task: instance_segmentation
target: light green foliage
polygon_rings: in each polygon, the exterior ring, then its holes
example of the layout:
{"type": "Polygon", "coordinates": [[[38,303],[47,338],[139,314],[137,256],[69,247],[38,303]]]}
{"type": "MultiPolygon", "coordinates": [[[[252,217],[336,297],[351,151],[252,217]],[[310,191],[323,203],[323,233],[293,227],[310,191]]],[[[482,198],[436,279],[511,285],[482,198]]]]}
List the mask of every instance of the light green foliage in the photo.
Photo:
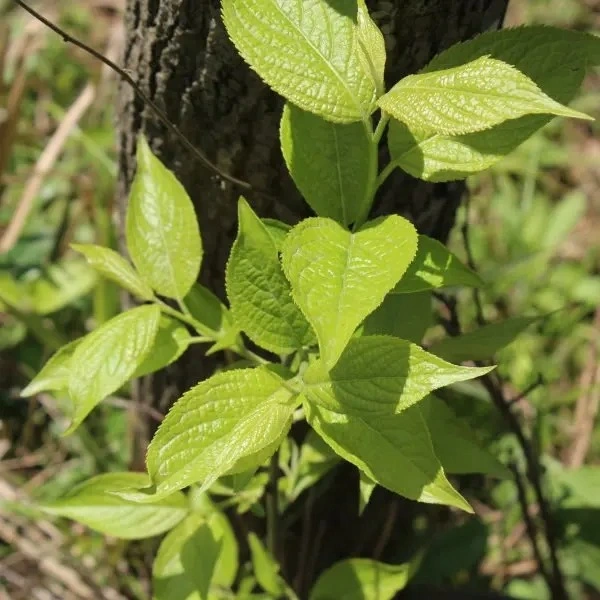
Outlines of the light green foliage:
{"type": "Polygon", "coordinates": [[[197,220],[192,203],[183,187],[174,176],[152,153],[146,141],[140,137],[137,155],[137,171],[132,187],[127,211],[126,226],[127,246],[132,260],[143,281],[149,285],[160,295],[180,300],[185,296],[197,279],[202,257],[202,245],[197,220]]]}
{"type": "Polygon", "coordinates": [[[387,564],[367,559],[351,559],[338,562],[320,576],[310,593],[309,600],[331,600],[335,598],[342,598],[346,600],[364,600],[369,599],[390,600],[406,586],[416,569],[416,565],[411,563],[396,565],[387,564]]]}
{"type": "Polygon", "coordinates": [[[483,473],[502,478],[512,477],[510,471],[505,467],[488,451],[483,448],[470,428],[454,414],[451,408],[442,400],[433,396],[428,396],[419,405],[422,414],[430,433],[436,455],[440,460],[445,471],[453,474],[476,473],[483,473]]]}
{"type": "Polygon", "coordinates": [[[296,403],[294,396],[285,386],[283,380],[268,368],[236,370],[219,373],[194,387],[179,399],[160,426],[150,445],[147,456],[147,466],[158,495],[163,496],[196,482],[202,482],[202,489],[207,489],[217,478],[233,469],[237,472],[258,466],[275,451],[290,427],[292,414],[296,403]],[[250,464],[245,463],[243,459],[249,459],[250,464]]]}
{"type": "Polygon", "coordinates": [[[302,109],[319,115],[333,122],[345,123],[367,119],[375,107],[376,83],[369,72],[365,72],[361,46],[356,25],[358,8],[356,0],[308,0],[301,2],[294,0],[222,0],[222,11],[226,28],[240,54],[271,88],[302,109]]]}
{"type": "Polygon", "coordinates": [[[117,390],[132,377],[151,350],[159,327],[160,311],[158,307],[150,305],[136,308],[115,317],[85,337],[76,347],[70,360],[70,369],[68,392],[73,407],[71,424],[66,433],[72,433],[95,406],[104,398],[117,390]]]}
{"type": "Polygon", "coordinates": [[[393,294],[413,293],[433,289],[462,286],[475,287],[480,287],[484,284],[479,276],[465,265],[440,242],[424,235],[419,235],[417,254],[409,266],[405,274],[392,291],[393,294]]]}
{"type": "Polygon", "coordinates": [[[273,598],[279,598],[285,593],[285,583],[281,578],[279,574],[279,566],[263,545],[260,540],[254,533],[250,533],[248,538],[254,574],[260,586],[273,598]]]}
{"type": "Polygon", "coordinates": [[[276,244],[266,227],[254,213],[243,197],[239,203],[239,231],[231,252],[226,271],[227,293],[235,323],[241,329],[257,344],[266,349],[279,354],[287,354],[303,347],[313,345],[315,340],[310,326],[292,299],[290,286],[282,270],[276,244]]]}
{"type": "Polygon", "coordinates": [[[362,515],[365,509],[368,504],[373,492],[376,487],[376,483],[369,478],[363,471],[359,471],[359,515],[362,515]]]}
{"type": "Polygon", "coordinates": [[[187,328],[177,320],[163,315],[160,319],[158,328],[152,348],[147,355],[145,359],[136,370],[133,377],[137,378],[159,370],[167,366],[175,361],[185,352],[189,345],[191,336],[187,328]]]}
{"type": "Polygon", "coordinates": [[[117,496],[110,492],[122,489],[142,486],[147,483],[148,477],[142,473],[110,473],[96,476],[79,485],[66,496],[56,501],[40,505],[41,509],[46,513],[65,517],[78,521],[99,532],[123,539],[141,539],[158,535],[167,531],[179,523],[188,514],[188,507],[185,495],[178,493],[143,506],[117,496]]]}
{"type": "Polygon", "coordinates": [[[328,368],[333,367],[357,327],[365,317],[377,307],[402,276],[416,253],[417,238],[416,229],[406,220],[394,214],[368,223],[354,233],[347,231],[336,222],[322,218],[307,219],[293,229],[286,238],[282,253],[283,268],[292,285],[292,296],[316,332],[322,357],[328,368]]]}
{"type": "Polygon", "coordinates": [[[330,218],[346,226],[351,224],[362,214],[369,199],[376,170],[376,149],[372,143],[370,134],[361,122],[346,124],[331,123],[318,116],[302,110],[287,103],[283,112],[280,131],[282,151],[290,174],[306,201],[317,215],[330,218]]]}
{"type": "MultiPolygon", "coordinates": [[[[582,83],[586,67],[600,64],[600,38],[580,32],[540,26],[510,29],[480,35],[472,40],[453,46],[433,59],[423,72],[451,69],[485,56],[502,61],[515,67],[534,82],[546,95],[563,104],[571,101],[582,83]]],[[[485,170],[513,151],[534,133],[549,121],[551,117],[536,115],[528,115],[519,119],[511,120],[485,131],[463,135],[446,135],[426,129],[410,127],[393,120],[389,131],[389,146],[393,160],[411,175],[430,181],[445,181],[464,178],[473,173],[485,170]]]]}
{"type": "Polygon", "coordinates": [[[528,327],[540,319],[538,317],[514,317],[497,323],[493,323],[456,337],[447,337],[432,346],[431,351],[435,354],[447,360],[459,362],[470,360],[484,360],[492,357],[500,350],[515,340],[518,335],[528,327]]]}
{"type": "Polygon", "coordinates": [[[213,510],[194,512],[188,516],[163,539],[153,565],[154,600],[219,600],[223,588],[228,588],[233,584],[238,567],[237,544],[233,531],[225,515],[213,508],[213,510]]]}
{"type": "Polygon", "coordinates": [[[548,114],[578,118],[591,119],[586,115],[563,106],[542,92],[534,82],[518,70],[505,62],[487,56],[483,56],[459,67],[435,71],[429,70],[403,79],[377,102],[381,108],[409,127],[444,135],[458,135],[483,131],[510,119],[515,119],[528,114],[548,114]]]}
{"type": "Polygon", "coordinates": [[[363,62],[363,69],[370,74],[377,87],[377,96],[381,96],[385,91],[385,87],[384,74],[386,62],[386,55],[385,40],[382,33],[377,26],[371,17],[368,11],[365,0],[358,0],[358,10],[357,14],[358,38],[362,52],[358,54],[363,62]]]}
{"type": "Polygon", "coordinates": [[[153,295],[152,289],[144,282],[127,261],[112,249],[91,244],[73,244],[72,247],[78,252],[84,255],[92,267],[105,277],[115,282],[141,300],[148,300],[152,299],[153,295]]]}

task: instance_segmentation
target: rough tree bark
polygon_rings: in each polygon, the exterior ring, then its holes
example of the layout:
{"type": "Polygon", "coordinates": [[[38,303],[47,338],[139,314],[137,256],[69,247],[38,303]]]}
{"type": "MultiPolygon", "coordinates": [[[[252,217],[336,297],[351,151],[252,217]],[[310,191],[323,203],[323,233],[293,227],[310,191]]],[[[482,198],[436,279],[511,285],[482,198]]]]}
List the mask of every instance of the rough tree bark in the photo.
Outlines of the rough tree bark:
{"type": "MultiPolygon", "coordinates": [[[[220,19],[219,0],[128,0],[126,19],[127,31],[124,65],[150,97],[165,111],[171,121],[222,170],[250,183],[253,187],[269,191],[269,196],[248,193],[248,198],[259,215],[294,222],[308,212],[285,170],[279,149],[278,130],[282,103],[243,62],[228,39],[220,19]]],[[[236,201],[241,191],[202,166],[135,96],[125,84],[120,88],[120,177],[121,217],[126,205],[126,194],[135,169],[135,145],[138,134],[143,132],[164,162],[174,171],[190,193],[199,217],[205,248],[202,281],[219,294],[223,293],[223,270],[236,227],[236,201]]],[[[390,84],[424,66],[434,54],[461,40],[467,39],[482,31],[498,27],[503,18],[508,0],[370,0],[366,1],[384,33],[389,54],[387,79],[390,84]]],[[[397,172],[388,182],[378,198],[376,207],[379,212],[398,212],[413,220],[420,231],[443,240],[448,234],[464,189],[461,184],[429,185],[397,172]]],[[[338,499],[349,493],[348,511],[332,498],[307,510],[317,513],[311,535],[320,535],[325,563],[340,556],[344,548],[354,550],[377,534],[382,524],[375,518],[372,532],[356,524],[354,497],[357,482],[349,476],[335,478],[338,499]]],[[[165,410],[176,394],[208,375],[211,365],[196,356],[160,377],[143,382],[142,398],[165,410]]],[[[373,514],[388,514],[389,495],[374,499],[373,514]]],[[[292,573],[297,564],[283,566],[292,573]]],[[[313,571],[319,569],[321,564],[312,564],[313,571]]]]}

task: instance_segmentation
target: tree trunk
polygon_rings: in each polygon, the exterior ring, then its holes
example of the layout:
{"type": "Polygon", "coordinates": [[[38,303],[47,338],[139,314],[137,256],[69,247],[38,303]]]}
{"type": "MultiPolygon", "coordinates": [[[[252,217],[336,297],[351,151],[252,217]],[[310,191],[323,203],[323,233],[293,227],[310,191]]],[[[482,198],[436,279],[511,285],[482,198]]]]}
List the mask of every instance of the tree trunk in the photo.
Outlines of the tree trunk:
{"type": "MultiPolygon", "coordinates": [[[[123,65],[169,118],[220,169],[269,194],[247,194],[247,198],[261,217],[273,217],[292,223],[309,214],[284,167],[280,151],[278,132],[282,103],[241,60],[223,29],[218,0],[128,0],[126,19],[127,36],[123,65]]],[[[154,150],[184,184],[194,202],[200,222],[205,251],[201,280],[219,295],[223,296],[223,271],[236,229],[236,201],[242,190],[220,178],[197,161],[125,84],[120,90],[120,217],[122,226],[127,191],[135,170],[135,145],[138,134],[144,132],[154,150]]],[[[397,2],[374,0],[367,3],[384,33],[389,54],[387,78],[389,85],[424,66],[435,54],[482,31],[500,26],[508,0],[402,0],[397,2]]],[[[462,184],[426,184],[397,171],[381,190],[376,205],[377,212],[397,212],[410,218],[421,232],[444,240],[448,235],[464,188],[462,184]]],[[[307,518],[324,549],[318,563],[304,557],[314,571],[362,543],[363,549],[375,539],[381,529],[380,519],[372,519],[372,527],[357,524],[355,498],[358,481],[342,469],[346,476],[336,478],[335,497],[316,501],[307,518]],[[340,504],[340,498],[349,493],[350,500],[340,504]]],[[[165,410],[180,392],[209,375],[214,365],[197,355],[143,384],[142,400],[165,410]]],[[[387,515],[390,502],[402,502],[382,492],[371,514],[387,515]]],[[[291,544],[300,544],[305,531],[291,535],[291,544]]],[[[295,559],[284,568],[293,573],[298,564],[295,559]]],[[[142,438],[151,434],[145,429],[142,438]]]]}

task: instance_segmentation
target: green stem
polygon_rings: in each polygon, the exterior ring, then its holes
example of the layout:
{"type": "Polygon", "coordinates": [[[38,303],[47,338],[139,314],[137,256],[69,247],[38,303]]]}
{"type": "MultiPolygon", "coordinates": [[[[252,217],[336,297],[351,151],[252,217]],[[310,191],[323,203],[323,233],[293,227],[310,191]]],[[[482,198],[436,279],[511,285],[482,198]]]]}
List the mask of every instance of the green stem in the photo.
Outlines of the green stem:
{"type": "Polygon", "coordinates": [[[373,143],[378,145],[387,127],[390,117],[388,114],[383,111],[381,113],[381,117],[378,123],[375,131],[373,135],[373,143]]]}
{"type": "Polygon", "coordinates": [[[382,118],[378,124],[376,132],[374,133],[370,122],[363,122],[371,141],[369,156],[369,185],[365,196],[365,200],[360,212],[356,219],[352,229],[355,232],[362,226],[367,219],[373,203],[377,189],[376,184],[379,158],[378,157],[378,136],[381,136],[386,126],[381,123],[385,120],[382,118]]]}
{"type": "Polygon", "coordinates": [[[377,178],[375,184],[376,190],[380,188],[386,180],[397,167],[396,161],[392,161],[383,169],[377,178]]]}

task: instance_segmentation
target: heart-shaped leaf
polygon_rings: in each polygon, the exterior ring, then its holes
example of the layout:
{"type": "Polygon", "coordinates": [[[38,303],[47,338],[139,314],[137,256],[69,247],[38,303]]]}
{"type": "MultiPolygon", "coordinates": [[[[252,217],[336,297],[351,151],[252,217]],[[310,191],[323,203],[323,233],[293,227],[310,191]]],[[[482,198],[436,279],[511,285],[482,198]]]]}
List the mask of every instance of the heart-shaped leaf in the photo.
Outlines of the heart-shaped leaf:
{"type": "Polygon", "coordinates": [[[592,118],[577,111],[565,107],[542,92],[532,80],[517,69],[505,62],[485,55],[464,65],[439,71],[429,71],[405,77],[378,101],[379,106],[391,115],[411,128],[417,128],[434,133],[449,135],[460,135],[488,129],[505,121],[531,114],[548,114],[587,119],[592,118]]]}
{"type": "Polygon", "coordinates": [[[252,341],[266,349],[279,354],[287,354],[306,346],[314,345],[315,341],[314,334],[303,315],[292,299],[290,285],[283,272],[276,244],[264,223],[257,217],[245,200],[241,198],[238,205],[239,225],[238,235],[232,248],[226,271],[226,281],[227,293],[236,325],[245,332],[252,341]]]}
{"type": "Polygon", "coordinates": [[[145,139],[141,137],[138,144],[136,177],[133,182],[127,211],[126,224],[127,246],[132,260],[142,279],[158,293],[164,296],[182,300],[197,279],[203,254],[201,238],[193,205],[186,191],[173,174],[152,153],[145,139]]]}
{"type": "Polygon", "coordinates": [[[95,406],[107,396],[118,389],[133,376],[136,370],[142,363],[152,348],[158,329],[160,317],[160,309],[155,305],[147,305],[132,309],[110,320],[83,338],[77,346],[71,358],[68,391],[73,407],[72,422],[65,435],[73,432],[95,406]]]}
{"type": "Polygon", "coordinates": [[[360,47],[357,23],[358,7],[356,0],[336,0],[301,2],[294,0],[223,0],[222,9],[225,26],[239,53],[271,88],[302,109],[319,115],[334,122],[350,122],[368,119],[375,106],[376,84],[369,72],[365,71],[360,47]]]}
{"type": "Polygon", "coordinates": [[[300,223],[287,235],[282,252],[282,260],[285,273],[291,284],[294,299],[316,332],[322,357],[328,368],[333,367],[357,327],[383,300],[386,295],[400,279],[413,259],[417,249],[417,234],[412,224],[400,216],[392,215],[367,223],[358,232],[351,233],[332,220],[323,218],[311,218],[300,223]]]}

